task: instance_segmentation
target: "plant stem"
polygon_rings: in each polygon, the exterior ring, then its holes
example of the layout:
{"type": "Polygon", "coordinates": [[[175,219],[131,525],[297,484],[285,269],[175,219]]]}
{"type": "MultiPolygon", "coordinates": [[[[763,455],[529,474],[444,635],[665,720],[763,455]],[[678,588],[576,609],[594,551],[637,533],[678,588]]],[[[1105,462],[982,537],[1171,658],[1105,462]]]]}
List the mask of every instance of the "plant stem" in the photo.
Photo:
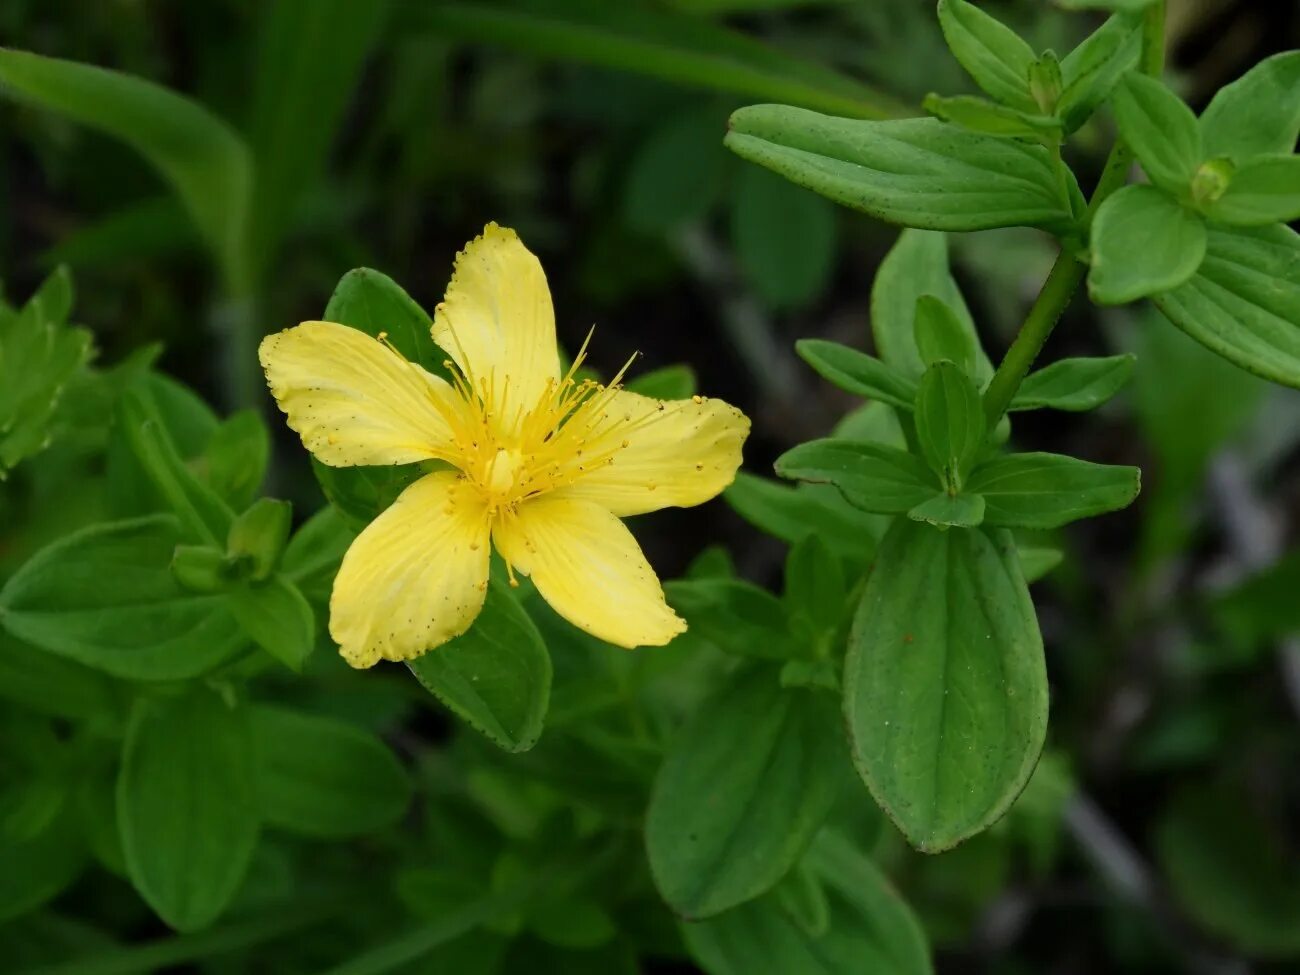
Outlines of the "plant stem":
{"type": "MultiPolygon", "coordinates": [[[[1073,252],[1062,250],[1053,265],[1017,336],[998,367],[983,396],[984,409],[990,430],[1001,420],[1019,387],[1083,278],[1087,268],[1073,252]]],[[[1159,0],[1145,11],[1143,26],[1141,69],[1144,73],[1158,77],[1164,68],[1165,1],[1159,0]]],[[[1117,140],[1108,157],[1089,203],[1087,218],[1089,223],[1103,202],[1125,183],[1133,155],[1122,140],[1117,140]]]]}

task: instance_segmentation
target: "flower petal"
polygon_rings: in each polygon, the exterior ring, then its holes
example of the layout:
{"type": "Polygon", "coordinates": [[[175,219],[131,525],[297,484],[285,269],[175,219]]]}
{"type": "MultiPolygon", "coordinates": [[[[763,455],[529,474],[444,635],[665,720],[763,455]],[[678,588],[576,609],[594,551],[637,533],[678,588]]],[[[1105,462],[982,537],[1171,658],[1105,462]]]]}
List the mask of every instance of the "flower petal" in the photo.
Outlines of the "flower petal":
{"type": "Polygon", "coordinates": [[[275,399],[308,450],[329,467],[402,464],[434,458],[455,459],[452,432],[446,418],[464,407],[448,383],[405,359],[366,333],[340,324],[325,322],[309,322],[263,338],[258,355],[275,399]]]}
{"type": "Polygon", "coordinates": [[[461,474],[442,470],[415,481],[358,536],[346,553],[334,582],[330,606],[330,631],[346,661],[354,667],[370,667],[380,659],[403,660],[414,658],[466,631],[482,609],[489,572],[489,518],[481,495],[461,474]]]}
{"type": "Polygon", "coordinates": [[[560,380],[553,308],[547,282],[539,260],[523,245],[514,231],[489,222],[481,235],[470,242],[457,256],[455,269],[443,301],[436,307],[432,331],[434,341],[447,352],[489,406],[489,415],[509,423],[519,410],[528,410],[535,406],[549,382],[560,380]]]}
{"type": "MultiPolygon", "coordinates": [[[[732,483],[741,461],[741,448],[750,430],[750,421],[741,411],[721,400],[701,397],[677,401],[661,401],[626,391],[617,391],[592,422],[593,433],[584,435],[583,457],[600,459],[595,465],[589,462],[565,494],[595,502],[621,517],[648,512],[669,506],[688,507],[706,502],[732,483]]],[[[564,439],[585,434],[575,427],[564,439]]]]}
{"type": "Polygon", "coordinates": [[[514,514],[502,517],[494,526],[493,539],[500,553],[519,571],[530,576],[540,593],[561,616],[598,638],[623,647],[665,644],[687,627],[666,604],[660,583],[630,531],[613,515],[596,504],[555,494],[544,495],[521,505],[514,514]]]}

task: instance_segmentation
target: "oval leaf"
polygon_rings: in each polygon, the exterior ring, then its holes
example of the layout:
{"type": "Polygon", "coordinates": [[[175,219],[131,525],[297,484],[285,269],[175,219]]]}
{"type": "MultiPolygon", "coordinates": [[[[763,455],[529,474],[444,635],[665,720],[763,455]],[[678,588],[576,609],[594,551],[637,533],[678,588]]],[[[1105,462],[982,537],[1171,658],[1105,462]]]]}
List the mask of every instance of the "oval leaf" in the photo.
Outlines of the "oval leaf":
{"type": "Polygon", "coordinates": [[[796,342],[796,352],[821,376],[840,388],[860,396],[884,402],[901,409],[911,410],[916,393],[916,384],[878,359],[845,345],[822,339],[803,339],[796,342]]]}
{"type": "Polygon", "coordinates": [[[1047,453],[1021,453],[995,458],[981,465],[971,476],[966,489],[983,496],[986,504],[985,521],[992,525],[1036,529],[1056,528],[1073,521],[1127,507],[1138,495],[1140,488],[1140,470],[1135,467],[1097,464],[1062,455],[1047,453]]]}
{"type": "Polygon", "coordinates": [[[864,510],[885,514],[902,513],[928,500],[941,486],[935,476],[919,458],[900,449],[879,444],[833,439],[822,439],[798,445],[777,459],[776,469],[783,477],[835,485],[849,502],[864,510]]]}
{"type": "Polygon", "coordinates": [[[1062,359],[1025,377],[1008,408],[1015,411],[1049,408],[1067,411],[1086,411],[1096,408],[1110,399],[1127,383],[1132,374],[1136,357],[1130,354],[1100,358],[1074,358],[1062,359]]]}
{"type": "Polygon", "coordinates": [[[1122,304],[1178,287],[1195,273],[1206,253],[1207,231],[1203,219],[1163,191],[1148,185],[1133,185],[1122,189],[1106,200],[1098,212],[1091,232],[1091,268],[1088,275],[1089,296],[1098,304],[1122,304]]]}

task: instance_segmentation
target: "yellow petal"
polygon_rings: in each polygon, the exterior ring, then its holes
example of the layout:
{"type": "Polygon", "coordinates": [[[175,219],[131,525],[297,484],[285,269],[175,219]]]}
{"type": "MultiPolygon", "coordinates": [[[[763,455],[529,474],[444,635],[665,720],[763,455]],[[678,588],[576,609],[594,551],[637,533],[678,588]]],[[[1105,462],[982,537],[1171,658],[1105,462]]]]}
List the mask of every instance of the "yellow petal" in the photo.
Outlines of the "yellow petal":
{"type": "Polygon", "coordinates": [[[490,222],[481,235],[470,242],[457,256],[455,270],[443,301],[436,308],[432,332],[434,341],[453,359],[488,405],[490,416],[504,429],[519,413],[535,406],[549,382],[559,382],[559,370],[553,308],[545,276],[538,259],[526,249],[514,231],[490,222]]]}
{"type": "Polygon", "coordinates": [[[334,583],[330,606],[330,631],[346,661],[354,667],[369,667],[380,659],[403,660],[414,658],[466,631],[482,609],[489,572],[489,518],[480,493],[460,474],[444,471],[428,475],[408,486],[390,506],[358,536],[345,555],[334,583]]]}
{"type": "Polygon", "coordinates": [[[665,402],[619,390],[591,421],[593,435],[576,428],[560,434],[565,440],[583,435],[584,470],[564,493],[592,501],[620,516],[639,514],[670,506],[690,507],[711,499],[732,483],[741,461],[741,449],[751,427],[748,417],[722,400],[702,398],[665,402]]]}
{"type": "Polygon", "coordinates": [[[531,577],[540,594],[563,618],[604,641],[628,648],[644,645],[663,645],[685,630],[685,623],[667,606],[660,583],[629,530],[613,515],[594,503],[551,494],[523,503],[514,514],[501,517],[493,528],[493,539],[499,551],[515,569],[531,577]]]}
{"type": "Polygon", "coordinates": [[[445,417],[464,407],[448,383],[411,363],[364,332],[335,323],[308,322],[262,339],[258,355],[274,397],[308,450],[328,466],[403,464],[432,458],[455,459],[451,430],[445,417]]]}

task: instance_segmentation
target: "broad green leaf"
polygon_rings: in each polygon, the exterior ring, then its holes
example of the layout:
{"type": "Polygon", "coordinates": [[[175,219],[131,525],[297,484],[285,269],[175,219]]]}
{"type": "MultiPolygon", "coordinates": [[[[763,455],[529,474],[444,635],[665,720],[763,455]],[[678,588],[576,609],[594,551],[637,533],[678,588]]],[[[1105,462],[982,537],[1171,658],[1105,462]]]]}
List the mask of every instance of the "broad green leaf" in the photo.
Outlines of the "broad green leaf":
{"type": "Polygon", "coordinates": [[[67,385],[91,354],[91,336],[85,329],[67,326],[72,300],[71,279],[65,267],[53,272],[21,310],[16,312],[0,311],[0,479],[20,461],[41,451],[50,441],[57,408],[67,385]]]}
{"type": "Polygon", "coordinates": [[[649,235],[668,235],[688,223],[704,218],[721,199],[729,160],[718,140],[724,125],[723,112],[708,104],[699,108],[668,114],[649,130],[629,162],[623,192],[622,217],[627,226],[636,232],[649,235]]]}
{"type": "Polygon", "coordinates": [[[502,749],[513,753],[532,749],[541,733],[550,695],[552,667],[547,647],[534,623],[504,583],[494,580],[489,587],[483,610],[468,631],[406,664],[421,684],[452,711],[502,749]]]}
{"type": "Polygon", "coordinates": [[[228,658],[244,644],[244,636],[217,596],[186,593],[174,580],[168,566],[180,537],[177,522],[169,516],[152,517],[90,526],[53,543],[36,554],[11,577],[0,592],[0,625],[23,641],[113,675],[136,680],[177,680],[198,676],[228,658]]]}
{"type": "Polygon", "coordinates": [[[829,696],[816,692],[781,688],[772,669],[758,668],[726,687],[679,732],[656,779],[646,819],[646,838],[650,869],[660,893],[676,913],[689,920],[713,916],[761,895],[777,883],[802,854],[830,810],[842,780],[837,767],[843,760],[842,733],[829,696]]]}
{"type": "Polygon", "coordinates": [[[693,368],[686,364],[676,364],[663,367],[641,374],[626,382],[626,389],[644,396],[664,400],[673,400],[688,399],[697,392],[697,378],[693,368]]]}
{"type": "Polygon", "coordinates": [[[1152,182],[1171,193],[1186,192],[1196,170],[1206,155],[1196,117],[1184,102],[1158,79],[1131,71],[1112,92],[1111,100],[1122,137],[1135,153],[1152,182]]]}
{"type": "Polygon", "coordinates": [[[1064,232],[1073,228],[1072,200],[1064,198],[1045,148],[968,132],[931,118],[876,122],[837,118],[783,105],[754,105],[734,112],[725,142],[736,153],[834,201],[890,223],[932,230],[965,231],[1023,225],[1064,232]]]}
{"type": "Polygon", "coordinates": [[[447,375],[443,363],[448,357],[433,341],[431,317],[393,279],[376,270],[364,267],[351,270],[340,279],[325,309],[323,320],[350,326],[375,337],[384,332],[388,341],[407,359],[417,363],[436,375],[447,375]]]}
{"type": "Polygon", "coordinates": [[[13,97],[101,131],[126,143],[156,168],[177,193],[232,284],[247,284],[244,248],[253,171],[248,148],[230,126],[197,103],[149,81],[94,66],[0,48],[0,90],[13,97]]]}
{"type": "Polygon", "coordinates": [[[74,881],[86,863],[86,849],[70,809],[58,810],[34,835],[14,835],[12,830],[0,827],[0,921],[25,915],[54,898],[74,881]]]}
{"type": "Polygon", "coordinates": [[[955,58],[985,92],[1006,105],[1025,112],[1039,112],[1039,108],[1030,92],[1028,81],[1030,67],[1038,59],[1034,50],[1012,30],[978,7],[964,0],[938,0],[938,18],[945,39],[955,58]]]}
{"type": "Polygon", "coordinates": [[[791,547],[785,563],[783,600],[790,614],[797,619],[806,620],[815,632],[831,632],[838,626],[845,611],[845,601],[848,594],[848,584],[841,561],[832,551],[827,543],[817,535],[809,535],[791,547]]]}
{"type": "Polygon", "coordinates": [[[978,526],[985,520],[985,499],[978,494],[968,493],[953,495],[945,492],[932,495],[929,499],[908,511],[908,518],[942,528],[954,527],[971,528],[978,526]]]}
{"type": "Polygon", "coordinates": [[[731,201],[730,222],[731,236],[737,259],[751,287],[773,308],[800,307],[820,295],[834,269],[837,239],[837,215],[832,205],[822,198],[758,167],[746,166],[739,172],[731,201]]]}
{"type": "Polygon", "coordinates": [[[260,767],[258,790],[261,811],[268,825],[303,835],[339,840],[366,834],[394,825],[408,809],[412,789],[408,774],[389,747],[375,735],[348,722],[269,705],[258,705],[252,709],[252,724],[260,767]]]}
{"type": "Polygon", "coordinates": [[[388,507],[406,487],[438,467],[437,462],[427,462],[388,466],[332,467],[321,463],[313,457],[309,463],[325,497],[344,517],[353,529],[360,531],[388,507]]]}
{"type": "Polygon", "coordinates": [[[917,299],[914,330],[914,340],[922,361],[928,367],[943,359],[951,361],[968,374],[974,369],[976,345],[973,337],[967,330],[963,322],[946,302],[932,295],[923,295],[917,299]]]}
{"type": "Polygon", "coordinates": [[[956,125],[971,132],[997,137],[1022,139],[1032,142],[1058,140],[1061,135],[1061,125],[1054,117],[1020,111],[977,96],[963,95],[944,97],[931,93],[923,101],[924,110],[937,118],[956,125]]]}
{"type": "Polygon", "coordinates": [[[889,366],[911,379],[919,379],[929,363],[922,358],[915,341],[915,321],[917,302],[926,295],[938,298],[953,312],[975,349],[975,364],[971,374],[981,386],[992,376],[993,368],[979,342],[971,315],[949,269],[947,238],[944,234],[905,229],[878,268],[871,294],[871,322],[874,341],[880,358],[889,366]]]}
{"type": "Polygon", "coordinates": [[[1258,63],[1237,80],[1219,90],[1200,117],[1200,128],[1207,157],[1228,157],[1240,164],[1257,155],[1294,152],[1300,132],[1300,51],[1293,50],[1274,55],[1258,63]]]}
{"type": "Polygon", "coordinates": [[[871,558],[878,535],[876,524],[872,517],[850,508],[833,505],[811,491],[797,488],[740,471],[735,480],[723,493],[724,500],[743,518],[764,532],[786,542],[793,543],[810,534],[817,534],[840,556],[860,565],[871,558]]]}
{"type": "Polygon", "coordinates": [[[128,874],[136,889],[165,922],[179,931],[204,929],[222,913],[244,879],[260,831],[261,819],[256,793],[256,751],[248,708],[230,703],[209,687],[195,686],[180,696],[139,699],[125,741],[117,788],[117,807],[128,874]]]}
{"type": "Polygon", "coordinates": [[[360,3],[349,0],[280,0],[260,6],[248,138],[257,167],[250,217],[249,243],[257,270],[268,269],[281,240],[291,228],[304,195],[320,178],[331,146],[346,109],[358,87],[361,71],[386,19],[389,7],[388,0],[360,3]]]}
{"type": "Polygon", "coordinates": [[[281,564],[282,571],[309,599],[326,602],[332,587],[333,580],[344,554],[357,534],[345,518],[334,506],[326,505],[309,519],[293,536],[286,547],[281,564]]]}
{"type": "Polygon", "coordinates": [[[939,361],[927,369],[919,384],[914,415],[918,440],[923,456],[951,493],[958,491],[984,445],[987,433],[987,423],[978,390],[962,370],[951,362],[939,361]]]}
{"type": "Polygon", "coordinates": [[[994,458],[980,465],[972,474],[966,486],[968,491],[983,495],[986,503],[985,520],[988,524],[1009,527],[1040,529],[1055,528],[1070,522],[1127,507],[1138,495],[1140,488],[1140,470],[1135,467],[1097,464],[1062,455],[1047,453],[1020,453],[994,458]]]}
{"type": "Polygon", "coordinates": [[[1110,399],[1127,383],[1132,374],[1135,356],[1127,354],[1100,358],[1073,358],[1061,359],[1042,369],[1029,374],[1021,384],[1009,407],[1012,411],[1048,408],[1069,411],[1086,411],[1096,408],[1110,399]]]}
{"type": "Polygon", "coordinates": [[[915,383],[876,358],[842,344],[822,339],[802,339],[796,342],[796,351],[819,375],[840,388],[866,398],[883,402],[902,409],[910,410],[916,395],[915,383]]]}
{"type": "Polygon", "coordinates": [[[776,100],[856,117],[877,118],[907,114],[904,107],[872,87],[810,61],[801,60],[744,35],[686,16],[597,0],[511,0],[499,3],[448,1],[418,7],[414,20],[442,35],[476,43],[496,43],[539,56],[590,63],[677,82],[759,98],[776,100]]]}
{"type": "Polygon", "coordinates": [[[226,606],[244,633],[255,643],[273,657],[295,672],[300,672],[315,645],[315,617],[310,605],[295,585],[278,573],[264,582],[239,584],[226,594],[226,606]]]}
{"type": "Polygon", "coordinates": [[[930,975],[933,971],[926,938],[915,915],[876,865],[839,836],[825,831],[816,841],[801,866],[822,890],[829,916],[824,931],[816,935],[790,915],[787,880],[771,894],[706,921],[682,925],[682,934],[694,960],[710,975],[864,975],[930,975]]]}
{"type": "Polygon", "coordinates": [[[1300,387],[1300,235],[1281,225],[1261,228],[1211,227],[1205,257],[1196,274],[1180,287],[1153,297],[1157,307],[1178,327],[1212,351],[1254,374],[1288,386],[1300,387]]]}
{"type": "Polygon", "coordinates": [[[781,456],[776,463],[777,473],[786,478],[835,485],[852,504],[864,510],[884,514],[903,513],[928,499],[942,487],[934,473],[917,457],[903,450],[882,444],[836,439],[821,439],[800,444],[781,456]]]}
{"type": "Polygon", "coordinates": [[[1156,850],[1173,894],[1190,916],[1210,931],[1248,953],[1263,957],[1292,958],[1300,955],[1300,887],[1295,882],[1294,857],[1289,855],[1279,832],[1282,823],[1266,822],[1239,790],[1206,784],[1189,787],[1177,796],[1163,814],[1156,830],[1156,850]]]}
{"type": "Polygon", "coordinates": [[[1115,14],[1066,56],[1061,62],[1064,86],[1056,105],[1056,112],[1067,134],[1078,129],[1110,94],[1120,77],[1137,65],[1140,56],[1141,32],[1138,19],[1126,14],[1115,14]]]}
{"type": "Polygon", "coordinates": [[[213,431],[203,455],[208,483],[233,511],[242,511],[254,501],[265,478],[270,456],[270,434],[265,421],[257,411],[249,409],[237,412],[228,417],[213,431]]]}
{"type": "Polygon", "coordinates": [[[664,587],[669,604],[686,620],[692,634],[706,640],[725,652],[741,656],[784,660],[809,654],[812,648],[800,646],[792,633],[786,609],[779,600],[765,589],[743,580],[716,578],[668,581],[664,587]]]}
{"type": "Polygon", "coordinates": [[[1174,289],[1188,281],[1196,272],[1206,254],[1207,230],[1203,219],[1162,190],[1148,185],[1126,186],[1107,199],[1096,215],[1091,233],[1091,267],[1088,277],[1089,296],[1098,304],[1121,304],[1174,289]]]}
{"type": "Polygon", "coordinates": [[[1237,166],[1226,189],[1220,197],[1205,206],[1206,215],[1217,221],[1240,226],[1261,226],[1300,219],[1300,155],[1257,155],[1237,166]]]}
{"type": "Polygon", "coordinates": [[[59,656],[22,643],[0,630],[0,697],[14,705],[42,714],[78,721],[116,719],[121,705],[116,685],[100,672],[59,656]]]}
{"type": "Polygon", "coordinates": [[[1047,714],[1047,683],[1037,622],[1009,533],[979,529],[938,529],[907,519],[897,519],[880,546],[850,637],[844,677],[844,703],[857,768],[876,799],[916,848],[937,853],[988,827],[1005,813],[1029,779],[1043,744],[1047,714]]]}

